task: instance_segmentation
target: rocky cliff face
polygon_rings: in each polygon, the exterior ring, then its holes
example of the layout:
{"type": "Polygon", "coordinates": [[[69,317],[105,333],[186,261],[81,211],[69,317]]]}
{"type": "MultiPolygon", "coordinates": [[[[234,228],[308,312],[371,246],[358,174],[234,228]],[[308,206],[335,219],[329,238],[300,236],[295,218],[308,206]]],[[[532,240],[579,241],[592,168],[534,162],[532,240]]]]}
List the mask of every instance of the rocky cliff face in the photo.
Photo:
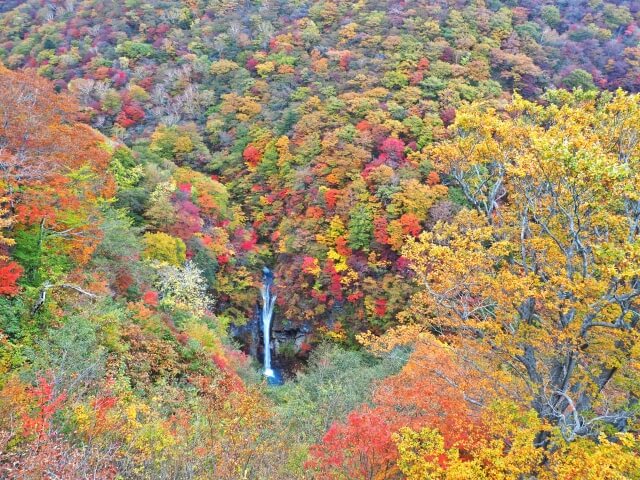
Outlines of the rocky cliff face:
{"type": "MultiPolygon", "coordinates": [[[[285,376],[291,375],[305,362],[311,347],[313,332],[312,326],[307,323],[299,323],[286,320],[280,320],[276,315],[271,332],[271,345],[273,361],[273,365],[283,371],[285,376]]],[[[256,307],[256,311],[250,321],[243,325],[231,325],[230,333],[233,338],[240,343],[244,352],[248,355],[260,362],[263,356],[264,343],[261,330],[260,309],[256,307]]]]}

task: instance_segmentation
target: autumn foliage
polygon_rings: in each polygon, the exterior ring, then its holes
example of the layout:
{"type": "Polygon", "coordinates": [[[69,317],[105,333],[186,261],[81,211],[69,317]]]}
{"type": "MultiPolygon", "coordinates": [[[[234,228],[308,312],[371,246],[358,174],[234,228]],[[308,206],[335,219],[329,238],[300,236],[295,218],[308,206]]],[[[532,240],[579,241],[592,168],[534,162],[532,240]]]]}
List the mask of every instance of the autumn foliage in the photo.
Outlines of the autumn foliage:
{"type": "Polygon", "coordinates": [[[13,0],[0,3],[0,477],[14,479],[173,479],[284,480],[639,479],[640,465],[640,193],[640,9],[634,1],[416,0],[255,2],[186,0],[13,0]],[[270,342],[276,377],[268,380],[260,373],[264,344],[260,305],[264,266],[274,274],[272,292],[277,298],[270,342]]]}
{"type": "Polygon", "coordinates": [[[18,293],[19,289],[17,282],[23,271],[22,267],[18,264],[14,262],[4,264],[0,263],[0,294],[12,296],[18,293]]]}

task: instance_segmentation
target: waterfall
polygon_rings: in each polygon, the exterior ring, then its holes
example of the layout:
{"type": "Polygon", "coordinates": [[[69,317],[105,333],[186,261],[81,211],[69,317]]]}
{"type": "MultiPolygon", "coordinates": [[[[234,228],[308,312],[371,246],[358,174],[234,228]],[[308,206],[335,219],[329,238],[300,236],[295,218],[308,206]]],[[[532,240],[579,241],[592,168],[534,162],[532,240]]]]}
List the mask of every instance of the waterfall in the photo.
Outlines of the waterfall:
{"type": "Polygon", "coordinates": [[[271,324],[276,296],[271,294],[271,289],[274,279],[273,273],[267,267],[263,267],[263,281],[261,289],[261,294],[263,302],[262,309],[262,325],[264,341],[264,375],[268,377],[273,377],[274,373],[271,367],[271,359],[270,338],[271,324]]]}

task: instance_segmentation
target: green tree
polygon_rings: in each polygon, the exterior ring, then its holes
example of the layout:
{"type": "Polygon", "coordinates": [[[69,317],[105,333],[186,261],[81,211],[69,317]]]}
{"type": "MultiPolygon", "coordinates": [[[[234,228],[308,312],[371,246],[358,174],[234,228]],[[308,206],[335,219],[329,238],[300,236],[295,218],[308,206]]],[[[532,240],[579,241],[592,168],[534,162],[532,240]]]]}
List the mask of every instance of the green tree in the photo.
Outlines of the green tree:
{"type": "Polygon", "coordinates": [[[560,11],[557,6],[553,5],[545,5],[541,10],[541,17],[547,25],[553,28],[557,28],[560,24],[562,20],[561,16],[560,11]]]}
{"type": "Polygon", "coordinates": [[[588,72],[582,69],[575,69],[561,80],[565,87],[571,90],[579,88],[583,90],[591,90],[595,89],[592,75],[588,72]]]}
{"type": "Polygon", "coordinates": [[[370,208],[361,205],[352,210],[348,226],[348,238],[349,246],[354,249],[367,249],[369,248],[373,238],[373,216],[370,208]]]}

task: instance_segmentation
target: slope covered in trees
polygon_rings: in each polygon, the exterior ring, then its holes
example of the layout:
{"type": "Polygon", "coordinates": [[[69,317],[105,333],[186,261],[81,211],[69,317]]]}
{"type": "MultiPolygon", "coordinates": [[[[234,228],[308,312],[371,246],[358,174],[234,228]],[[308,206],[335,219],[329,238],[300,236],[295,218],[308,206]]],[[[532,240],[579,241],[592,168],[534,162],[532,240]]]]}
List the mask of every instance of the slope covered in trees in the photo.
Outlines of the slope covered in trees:
{"type": "Polygon", "coordinates": [[[431,479],[640,478],[640,440],[638,436],[640,281],[638,272],[640,125],[639,3],[632,1],[443,1],[247,2],[190,0],[28,0],[0,6],[0,99],[0,476],[11,478],[431,479]],[[266,264],[275,272],[278,328],[305,333],[302,341],[277,341],[276,356],[303,359],[307,366],[281,388],[268,387],[228,334],[254,319],[261,270],[266,264]]]}
{"type": "MultiPolygon", "coordinates": [[[[464,101],[500,99],[503,92],[515,89],[530,98],[551,85],[637,89],[640,76],[634,54],[638,38],[633,1],[559,4],[482,2],[326,2],[316,3],[154,2],[30,1],[2,17],[0,54],[9,68],[32,67],[78,98],[90,123],[105,133],[135,144],[133,157],[140,163],[159,158],[215,176],[227,186],[231,198],[248,220],[230,236],[240,247],[236,254],[272,264],[281,282],[280,307],[292,321],[335,319],[352,332],[365,327],[386,328],[410,294],[402,280],[408,271],[399,254],[406,235],[413,235],[453,210],[458,190],[445,190],[421,149],[440,137],[464,101]]],[[[135,184],[119,195],[120,206],[143,218],[151,192],[135,184]]],[[[248,316],[251,310],[245,299],[228,298],[230,287],[217,285],[220,311],[229,309],[230,316],[248,316]]],[[[170,225],[176,235],[188,243],[194,233],[206,233],[190,209],[185,225],[170,225]]],[[[200,266],[206,270],[221,268],[219,262],[200,266]]],[[[244,263],[232,256],[230,269],[244,263]]],[[[185,204],[172,207],[180,217],[185,204]]]]}

